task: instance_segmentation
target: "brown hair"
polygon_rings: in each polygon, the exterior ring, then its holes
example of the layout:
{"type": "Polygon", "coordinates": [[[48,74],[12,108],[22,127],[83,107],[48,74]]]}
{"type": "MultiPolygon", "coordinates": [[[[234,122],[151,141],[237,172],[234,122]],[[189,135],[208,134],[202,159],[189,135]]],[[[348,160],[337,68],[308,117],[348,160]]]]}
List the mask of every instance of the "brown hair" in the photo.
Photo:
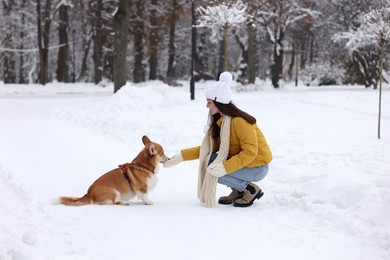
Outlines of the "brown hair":
{"type": "Polygon", "coordinates": [[[232,117],[232,118],[236,117],[240,117],[242,118],[250,124],[255,124],[256,122],[256,118],[238,108],[238,107],[231,102],[227,104],[223,104],[216,101],[213,101],[216,107],[219,109],[220,113],[216,113],[215,115],[211,115],[209,116],[210,128],[209,130],[211,133],[212,138],[218,138],[220,135],[220,128],[217,124],[217,121],[221,118],[221,114],[232,117]]]}

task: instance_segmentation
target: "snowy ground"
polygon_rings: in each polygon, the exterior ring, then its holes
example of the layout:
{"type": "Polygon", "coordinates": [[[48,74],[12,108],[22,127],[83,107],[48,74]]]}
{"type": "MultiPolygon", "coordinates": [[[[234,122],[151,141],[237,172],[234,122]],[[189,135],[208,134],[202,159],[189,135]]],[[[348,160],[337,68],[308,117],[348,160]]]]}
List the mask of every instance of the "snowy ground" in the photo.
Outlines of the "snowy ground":
{"type": "MultiPolygon", "coordinates": [[[[0,85],[0,260],[51,259],[194,259],[350,260],[386,260],[390,258],[390,112],[390,86],[385,86],[383,95],[381,139],[377,140],[378,91],[356,87],[339,86],[318,88],[291,87],[275,90],[267,86],[250,92],[234,91],[234,98],[238,106],[254,115],[266,137],[274,155],[269,174],[260,184],[266,195],[249,208],[218,205],[212,209],[206,208],[199,203],[196,196],[197,178],[197,161],[186,162],[169,169],[161,168],[159,175],[160,181],[150,196],[155,204],[147,207],[135,199],[130,206],[96,206],[70,207],[50,204],[51,200],[63,195],[82,196],[97,177],[120,164],[131,160],[142,148],[141,138],[144,134],[163,145],[168,155],[173,155],[181,149],[200,144],[207,115],[203,93],[205,87],[213,82],[196,84],[196,101],[189,101],[188,81],[182,88],[171,88],[158,82],[150,82],[136,86],[128,85],[112,96],[112,85],[102,88],[87,84],[34,86],[0,85]]],[[[219,184],[216,196],[226,195],[230,191],[219,184]]]]}

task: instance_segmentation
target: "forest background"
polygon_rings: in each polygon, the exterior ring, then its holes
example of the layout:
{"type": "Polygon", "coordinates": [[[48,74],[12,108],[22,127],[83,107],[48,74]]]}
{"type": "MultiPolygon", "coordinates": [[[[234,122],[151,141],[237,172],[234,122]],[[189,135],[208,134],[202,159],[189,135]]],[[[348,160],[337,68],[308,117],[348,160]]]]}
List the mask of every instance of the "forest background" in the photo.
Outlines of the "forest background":
{"type": "Polygon", "coordinates": [[[383,57],[383,79],[388,81],[389,41],[386,29],[390,23],[390,0],[245,0],[235,1],[169,0],[163,1],[151,0],[1,0],[0,11],[0,83],[38,83],[44,85],[49,82],[92,82],[99,84],[115,81],[115,92],[128,81],[138,83],[150,80],[161,80],[171,85],[178,85],[177,79],[207,80],[216,78],[221,71],[228,70],[234,74],[236,80],[245,85],[254,83],[256,78],[271,79],[274,87],[278,88],[283,81],[303,81],[305,85],[360,84],[376,89],[380,78],[381,57],[383,57]]]}

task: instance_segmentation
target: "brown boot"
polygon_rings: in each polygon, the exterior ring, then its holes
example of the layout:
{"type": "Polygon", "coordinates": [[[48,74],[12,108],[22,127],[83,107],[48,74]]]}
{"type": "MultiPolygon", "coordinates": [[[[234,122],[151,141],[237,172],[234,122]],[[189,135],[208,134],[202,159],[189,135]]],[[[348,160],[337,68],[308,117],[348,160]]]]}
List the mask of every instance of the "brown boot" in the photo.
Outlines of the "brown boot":
{"type": "Polygon", "coordinates": [[[258,186],[252,183],[249,183],[245,189],[244,189],[242,198],[236,199],[234,202],[234,206],[237,207],[248,207],[252,205],[255,199],[260,199],[264,194],[258,186]]]}
{"type": "Polygon", "coordinates": [[[218,203],[221,204],[228,205],[226,204],[231,204],[237,199],[241,198],[243,196],[243,192],[240,192],[234,189],[232,189],[232,192],[227,196],[223,196],[219,198],[218,203]]]}

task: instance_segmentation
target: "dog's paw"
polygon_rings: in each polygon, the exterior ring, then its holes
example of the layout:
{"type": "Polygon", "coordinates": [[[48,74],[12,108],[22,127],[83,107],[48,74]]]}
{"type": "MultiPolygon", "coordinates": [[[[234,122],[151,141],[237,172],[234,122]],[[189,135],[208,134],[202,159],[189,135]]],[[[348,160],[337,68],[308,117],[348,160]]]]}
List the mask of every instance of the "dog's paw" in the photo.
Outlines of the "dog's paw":
{"type": "Polygon", "coordinates": [[[144,199],[143,201],[145,205],[153,205],[154,204],[153,201],[152,201],[149,199],[144,199]]]}
{"type": "Polygon", "coordinates": [[[119,205],[128,206],[131,204],[129,202],[125,201],[119,201],[114,204],[119,205]]]}

